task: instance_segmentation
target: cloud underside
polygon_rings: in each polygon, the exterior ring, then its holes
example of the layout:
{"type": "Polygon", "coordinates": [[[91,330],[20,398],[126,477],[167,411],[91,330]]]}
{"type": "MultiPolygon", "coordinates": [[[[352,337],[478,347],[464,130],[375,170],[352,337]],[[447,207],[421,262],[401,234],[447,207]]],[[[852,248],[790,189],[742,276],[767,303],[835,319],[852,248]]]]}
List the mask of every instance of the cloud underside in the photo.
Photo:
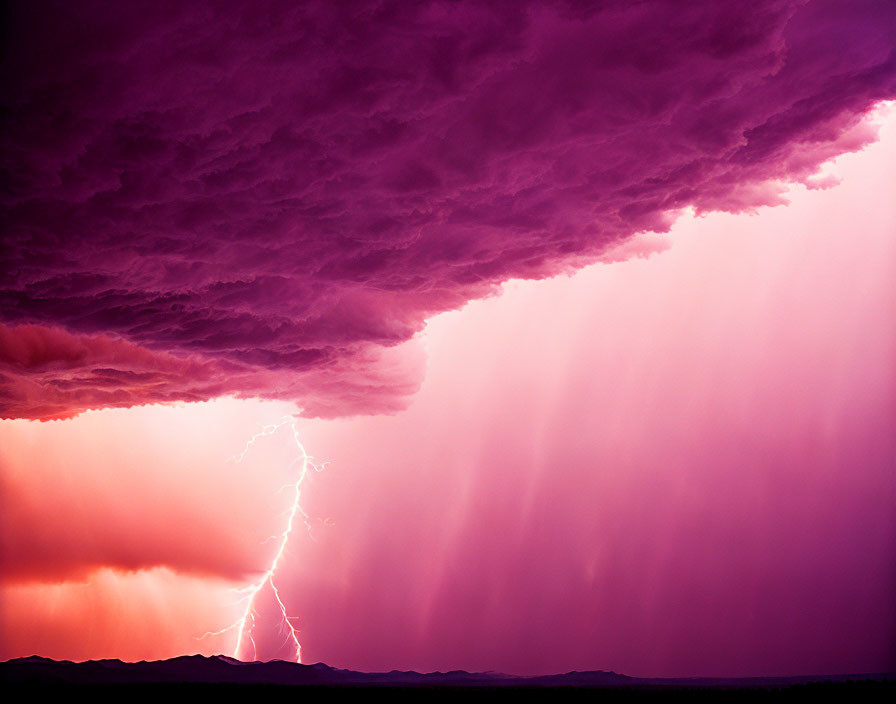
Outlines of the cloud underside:
{"type": "Polygon", "coordinates": [[[50,8],[34,2],[7,9],[2,121],[3,168],[0,321],[0,417],[50,419],[89,409],[234,395],[292,399],[311,417],[397,411],[420,384],[424,361],[406,343],[431,316],[492,293],[506,279],[547,277],[623,251],[637,233],[666,231],[680,209],[739,212],[782,203],[783,182],[812,182],[820,164],[875,139],[863,116],[878,102],[896,97],[896,7],[890,2],[752,3],[428,3],[333,7],[333,3],[140,4],[74,3],[50,8]]]}

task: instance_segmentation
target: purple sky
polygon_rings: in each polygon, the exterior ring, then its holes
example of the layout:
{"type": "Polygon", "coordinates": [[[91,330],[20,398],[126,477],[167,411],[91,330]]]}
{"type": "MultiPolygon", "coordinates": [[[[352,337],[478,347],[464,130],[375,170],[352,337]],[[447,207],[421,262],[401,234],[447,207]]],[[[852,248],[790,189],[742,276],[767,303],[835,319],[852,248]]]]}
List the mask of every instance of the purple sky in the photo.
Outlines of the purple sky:
{"type": "MultiPolygon", "coordinates": [[[[896,99],[896,3],[813,2],[381,3],[332,8],[333,3],[14,3],[5,10],[0,131],[6,187],[0,196],[0,656],[149,658],[233,650],[232,633],[195,639],[234,620],[233,594],[267,569],[282,521],[295,448],[283,434],[259,442],[242,464],[225,463],[262,424],[295,412],[302,443],[332,466],[310,479],[303,500],[313,538],[298,530],[279,569],[280,587],[300,625],[306,660],[362,669],[490,669],[521,673],[604,668],[647,676],[796,674],[891,670],[896,656],[896,183],[896,121],[882,102],[896,99]]],[[[271,595],[258,602],[260,656],[290,657],[271,595]]]]}

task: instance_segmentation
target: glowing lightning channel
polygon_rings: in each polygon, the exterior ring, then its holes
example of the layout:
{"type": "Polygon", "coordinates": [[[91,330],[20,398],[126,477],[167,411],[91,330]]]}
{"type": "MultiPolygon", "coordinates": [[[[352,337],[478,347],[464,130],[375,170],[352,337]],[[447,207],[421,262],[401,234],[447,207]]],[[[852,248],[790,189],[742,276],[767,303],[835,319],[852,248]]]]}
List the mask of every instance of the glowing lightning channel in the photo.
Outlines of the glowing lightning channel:
{"type": "Polygon", "coordinates": [[[263,437],[272,435],[287,424],[292,429],[294,441],[299,453],[290,465],[290,469],[300,463],[300,467],[297,480],[281,489],[292,488],[294,493],[284,530],[278,535],[267,538],[279,540],[279,547],[267,570],[263,573],[259,581],[236,591],[244,596],[239,600],[246,602],[245,610],[241,618],[232,624],[218,631],[206,633],[203,637],[220,634],[236,629],[238,636],[232,656],[239,659],[246,638],[252,644],[253,660],[257,658],[257,650],[253,632],[256,621],[255,601],[261,590],[269,584],[279,608],[283,622],[294,645],[296,662],[301,664],[301,645],[295,628],[275,582],[275,574],[284,552],[298,514],[310,531],[310,526],[307,516],[300,506],[301,486],[310,471],[322,472],[327,463],[315,464],[307,453],[299,439],[295,420],[289,416],[285,416],[277,423],[263,426],[261,430],[250,438],[242,451],[227,460],[240,463],[256,442],[263,437]]]}

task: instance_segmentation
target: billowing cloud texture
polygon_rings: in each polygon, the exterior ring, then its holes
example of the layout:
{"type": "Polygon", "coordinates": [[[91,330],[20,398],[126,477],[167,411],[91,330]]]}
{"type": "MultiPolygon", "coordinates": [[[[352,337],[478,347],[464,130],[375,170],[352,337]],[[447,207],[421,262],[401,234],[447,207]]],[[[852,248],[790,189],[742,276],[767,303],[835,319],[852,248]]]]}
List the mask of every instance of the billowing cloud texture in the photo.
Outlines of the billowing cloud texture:
{"type": "Polygon", "coordinates": [[[892,2],[767,2],[427,3],[22,3],[6,10],[0,138],[3,153],[2,248],[0,407],[1,417],[54,418],[93,408],[234,394],[295,399],[309,415],[329,416],[396,409],[420,385],[420,359],[397,345],[413,337],[427,318],[493,292],[503,279],[544,277],[595,260],[640,231],[664,231],[681,208],[738,212],[781,202],[782,180],[813,181],[819,164],[875,138],[862,117],[876,102],[896,96],[895,7],[892,2]]]}

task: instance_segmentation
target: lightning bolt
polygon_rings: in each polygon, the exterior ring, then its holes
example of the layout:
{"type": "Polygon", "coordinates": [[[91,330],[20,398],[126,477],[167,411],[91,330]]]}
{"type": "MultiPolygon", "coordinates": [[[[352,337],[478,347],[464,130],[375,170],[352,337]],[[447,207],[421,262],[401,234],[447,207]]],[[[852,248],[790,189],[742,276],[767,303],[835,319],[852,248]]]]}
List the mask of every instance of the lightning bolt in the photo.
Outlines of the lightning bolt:
{"type": "Polygon", "coordinates": [[[290,616],[281,596],[275,580],[276,571],[284,554],[297,517],[300,517],[309,532],[311,527],[307,516],[300,505],[302,484],[310,473],[322,471],[327,463],[316,464],[301,443],[294,418],[285,415],[279,422],[263,426],[260,431],[248,439],[242,451],[227,460],[240,463],[259,439],[273,435],[283,427],[290,427],[298,453],[289,466],[290,471],[299,464],[296,482],[281,487],[292,489],[293,495],[284,529],[279,535],[272,536],[265,541],[278,540],[278,549],[267,569],[257,582],[235,591],[243,595],[239,601],[245,603],[245,609],[240,619],[220,630],[203,634],[202,638],[232,631],[237,631],[237,638],[232,656],[240,660],[247,640],[252,644],[252,660],[257,659],[257,649],[253,634],[256,621],[256,599],[264,587],[269,585],[280,611],[282,622],[294,647],[296,663],[301,663],[301,645],[297,631],[292,622],[295,618],[290,616]]]}

